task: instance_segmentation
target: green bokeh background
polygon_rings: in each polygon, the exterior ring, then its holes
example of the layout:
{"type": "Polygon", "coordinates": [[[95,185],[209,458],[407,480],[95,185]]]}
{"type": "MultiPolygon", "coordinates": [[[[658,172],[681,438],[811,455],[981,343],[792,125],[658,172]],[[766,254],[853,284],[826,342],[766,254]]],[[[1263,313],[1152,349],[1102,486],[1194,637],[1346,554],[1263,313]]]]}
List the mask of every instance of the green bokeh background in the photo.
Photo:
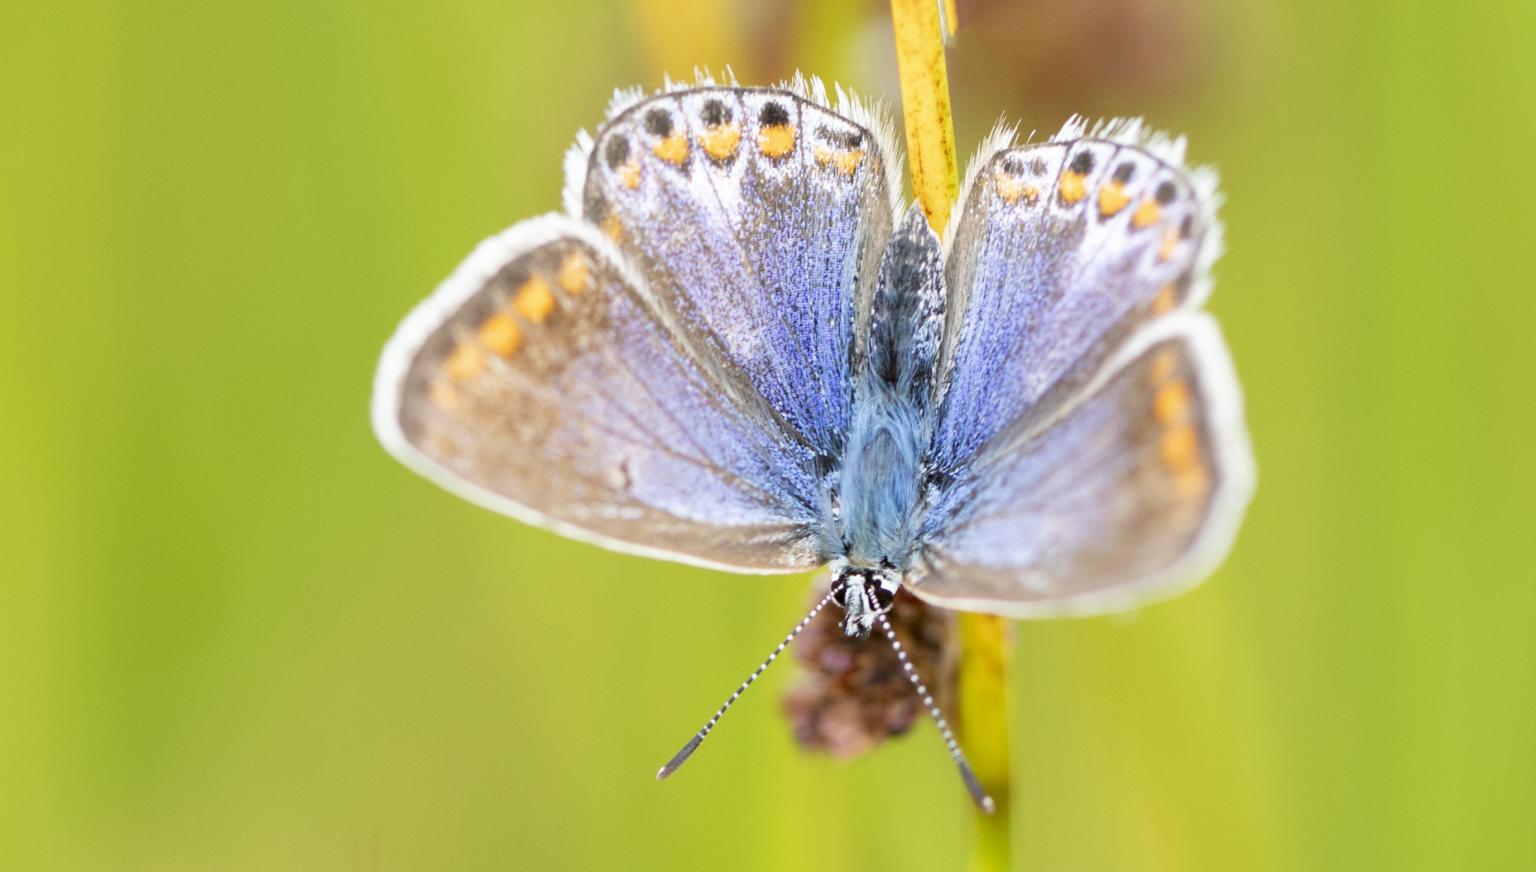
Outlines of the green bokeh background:
{"type": "MultiPolygon", "coordinates": [[[[740,578],[610,554],[524,527],[456,500],[387,459],[368,432],[366,406],[376,352],[398,319],[484,235],[558,204],[561,153],[577,129],[597,123],[612,87],[736,60],[745,78],[801,67],[894,97],[880,9],[806,3],[771,34],[734,11],[656,0],[633,4],[275,2],[250,4],[67,0],[0,11],[0,490],[0,865],[7,869],[954,869],[969,838],[965,798],[931,727],[849,765],[797,753],[774,700],[794,670],[772,672],[682,776],[658,786],[652,772],[800,613],[805,581],[740,578]]],[[[1240,3],[1196,5],[1200,81],[1149,108],[1099,89],[1086,112],[1138,113],[1191,135],[1193,157],[1222,167],[1229,243],[1214,296],[1247,392],[1261,485],[1234,555],[1209,585],[1131,617],[1017,626],[1014,828],[1022,869],[1526,869],[1536,855],[1536,584],[1532,548],[1536,507],[1536,271],[1532,267],[1533,6],[1526,3],[1240,3]]],[[[1060,112],[955,82],[962,152],[999,112],[1049,130],[1060,112]]]]}

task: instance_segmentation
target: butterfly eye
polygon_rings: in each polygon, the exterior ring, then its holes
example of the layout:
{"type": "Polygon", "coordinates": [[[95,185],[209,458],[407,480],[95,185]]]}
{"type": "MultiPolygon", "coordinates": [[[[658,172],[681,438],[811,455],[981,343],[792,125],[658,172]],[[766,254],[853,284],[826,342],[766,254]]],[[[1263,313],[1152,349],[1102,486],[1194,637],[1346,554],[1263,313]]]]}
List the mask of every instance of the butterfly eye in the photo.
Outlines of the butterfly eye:
{"type": "Polygon", "coordinates": [[[878,609],[882,611],[890,609],[893,603],[895,595],[894,591],[890,590],[883,586],[876,585],[874,588],[874,595],[878,609]]]}
{"type": "Polygon", "coordinates": [[[830,588],[830,595],[832,600],[841,603],[847,588],[847,577],[839,574],[834,580],[830,588]]]}

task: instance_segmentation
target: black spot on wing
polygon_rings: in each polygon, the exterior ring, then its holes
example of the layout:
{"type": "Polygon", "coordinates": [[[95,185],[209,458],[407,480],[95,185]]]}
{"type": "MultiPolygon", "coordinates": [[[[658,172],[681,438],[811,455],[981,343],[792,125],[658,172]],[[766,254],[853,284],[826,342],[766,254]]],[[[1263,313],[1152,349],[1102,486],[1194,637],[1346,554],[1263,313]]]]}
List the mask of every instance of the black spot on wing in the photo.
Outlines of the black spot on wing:
{"type": "Polygon", "coordinates": [[[716,126],[730,122],[734,116],[730,107],[720,100],[712,98],[705,102],[700,113],[701,120],[708,126],[716,126]]]}
{"type": "Polygon", "coordinates": [[[630,154],[630,144],[626,136],[616,135],[609,139],[604,151],[604,158],[610,168],[616,168],[627,160],[630,154]]]}
{"type": "Polygon", "coordinates": [[[644,123],[648,132],[659,137],[668,137],[673,131],[673,120],[671,114],[665,110],[658,107],[648,111],[644,118],[644,123]]]}
{"type": "Polygon", "coordinates": [[[790,117],[788,111],[782,103],[775,101],[771,101],[763,105],[759,113],[759,123],[764,126],[779,126],[789,123],[790,117]]]}

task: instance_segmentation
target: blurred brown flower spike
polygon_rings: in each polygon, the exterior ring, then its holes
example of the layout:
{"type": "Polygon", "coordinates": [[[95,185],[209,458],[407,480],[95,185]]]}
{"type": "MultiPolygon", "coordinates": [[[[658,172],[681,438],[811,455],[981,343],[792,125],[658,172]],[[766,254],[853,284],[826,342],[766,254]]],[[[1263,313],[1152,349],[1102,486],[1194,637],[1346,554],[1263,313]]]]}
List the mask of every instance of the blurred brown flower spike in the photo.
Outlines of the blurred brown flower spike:
{"type": "MultiPolygon", "coordinates": [[[[782,704],[798,743],[804,748],[846,759],[857,757],[880,746],[887,739],[906,734],[924,714],[921,700],[915,695],[893,647],[847,636],[842,630],[840,614],[824,610],[805,628],[796,647],[797,659],[806,667],[803,675],[783,696],[782,704]]],[[[954,613],[928,605],[902,589],[895,597],[889,618],[916,671],[925,678],[940,709],[953,712],[959,652],[954,613]]],[[[826,596],[821,584],[817,585],[813,599],[826,596]]]]}

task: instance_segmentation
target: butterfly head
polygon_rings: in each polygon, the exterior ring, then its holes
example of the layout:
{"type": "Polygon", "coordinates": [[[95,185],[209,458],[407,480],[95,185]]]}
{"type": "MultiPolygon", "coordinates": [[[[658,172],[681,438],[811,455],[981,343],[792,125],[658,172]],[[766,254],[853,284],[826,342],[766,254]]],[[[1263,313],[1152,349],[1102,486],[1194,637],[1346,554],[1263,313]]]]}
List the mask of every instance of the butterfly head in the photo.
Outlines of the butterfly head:
{"type": "Polygon", "coordinates": [[[900,583],[899,576],[890,569],[851,566],[843,560],[833,565],[833,579],[831,589],[831,599],[844,609],[843,628],[845,635],[851,638],[867,638],[872,631],[878,616],[889,611],[900,583]]]}

